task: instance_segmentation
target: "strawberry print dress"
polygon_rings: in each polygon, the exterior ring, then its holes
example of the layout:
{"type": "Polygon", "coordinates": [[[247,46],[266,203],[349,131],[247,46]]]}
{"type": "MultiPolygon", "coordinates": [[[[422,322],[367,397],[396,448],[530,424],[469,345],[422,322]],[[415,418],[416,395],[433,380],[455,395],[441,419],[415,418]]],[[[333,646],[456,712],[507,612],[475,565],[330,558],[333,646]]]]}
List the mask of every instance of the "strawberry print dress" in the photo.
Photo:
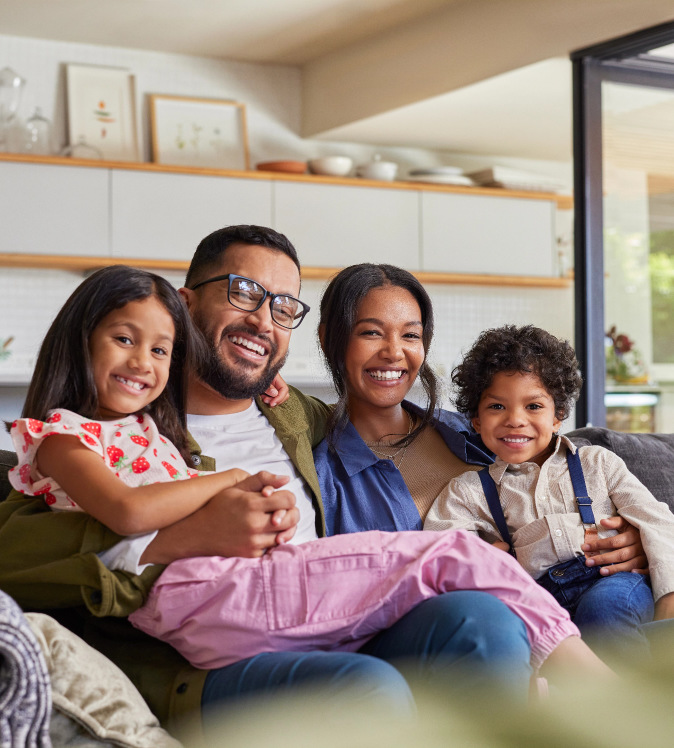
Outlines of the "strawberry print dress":
{"type": "Polygon", "coordinates": [[[66,409],[50,411],[46,422],[26,418],[17,420],[11,426],[11,435],[18,458],[18,465],[9,471],[9,479],[13,487],[22,493],[35,496],[42,495],[52,510],[83,511],[52,478],[40,474],[36,466],[37,450],[44,439],[55,434],[76,436],[82,443],[101,457],[109,468],[127,485],[135,486],[194,477],[199,473],[188,467],[179,452],[172,443],[160,435],[153,419],[146,414],[133,414],[117,421],[92,421],[66,409]]]}

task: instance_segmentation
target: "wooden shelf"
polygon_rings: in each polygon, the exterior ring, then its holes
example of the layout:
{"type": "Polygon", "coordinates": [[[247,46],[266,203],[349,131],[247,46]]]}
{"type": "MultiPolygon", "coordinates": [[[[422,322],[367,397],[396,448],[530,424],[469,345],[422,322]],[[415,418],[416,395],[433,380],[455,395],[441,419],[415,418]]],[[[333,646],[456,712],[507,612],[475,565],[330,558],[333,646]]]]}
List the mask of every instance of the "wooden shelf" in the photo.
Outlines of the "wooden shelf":
{"type": "Polygon", "coordinates": [[[570,209],[574,206],[572,196],[552,193],[471,186],[454,186],[402,181],[384,182],[351,177],[330,177],[306,174],[289,174],[251,170],[245,171],[210,169],[191,167],[170,166],[144,162],[107,161],[78,159],[56,156],[38,156],[21,154],[1,153],[0,160],[21,163],[32,163],[93,168],[114,169],[166,173],[186,174],[206,176],[294,182],[319,183],[346,186],[372,187],[390,189],[401,189],[410,191],[439,192],[551,201],[556,203],[558,210],[570,209]]]}
{"type": "MultiPolygon", "coordinates": [[[[149,270],[186,272],[189,266],[187,261],[108,257],[74,256],[0,253],[0,267],[22,267],[65,270],[75,272],[86,272],[115,264],[123,264],[149,270]]],[[[569,288],[573,283],[573,277],[563,277],[519,276],[481,274],[462,274],[422,271],[413,271],[414,275],[424,284],[435,284],[522,287],[557,288],[569,288]]],[[[334,267],[302,267],[302,280],[329,280],[342,268],[334,267]]]]}

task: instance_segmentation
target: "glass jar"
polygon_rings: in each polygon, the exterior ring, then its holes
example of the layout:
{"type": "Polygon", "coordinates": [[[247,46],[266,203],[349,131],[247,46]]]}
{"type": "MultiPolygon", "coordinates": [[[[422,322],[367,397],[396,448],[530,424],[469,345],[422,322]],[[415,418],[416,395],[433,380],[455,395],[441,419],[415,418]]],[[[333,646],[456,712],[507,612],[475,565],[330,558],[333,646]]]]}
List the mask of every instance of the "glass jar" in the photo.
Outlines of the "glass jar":
{"type": "Polygon", "coordinates": [[[0,152],[8,151],[8,131],[16,115],[18,108],[22,90],[25,85],[25,80],[9,67],[5,67],[0,72],[0,152]]]}
{"type": "Polygon", "coordinates": [[[24,140],[22,150],[25,153],[29,153],[39,155],[49,155],[53,153],[52,140],[52,131],[51,122],[43,116],[39,107],[36,107],[34,114],[26,121],[24,128],[24,140]]]}

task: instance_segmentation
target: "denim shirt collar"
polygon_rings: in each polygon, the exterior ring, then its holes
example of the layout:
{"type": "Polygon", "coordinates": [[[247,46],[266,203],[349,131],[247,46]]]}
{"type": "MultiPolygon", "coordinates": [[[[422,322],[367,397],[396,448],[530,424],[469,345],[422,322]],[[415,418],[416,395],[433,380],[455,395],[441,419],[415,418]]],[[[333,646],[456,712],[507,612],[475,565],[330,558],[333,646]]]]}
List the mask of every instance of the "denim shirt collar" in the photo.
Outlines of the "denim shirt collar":
{"type": "MultiPolygon", "coordinates": [[[[488,465],[493,462],[493,455],[483,444],[478,434],[472,431],[468,421],[458,413],[437,409],[432,424],[441,436],[452,453],[460,459],[469,464],[488,465]]],[[[350,421],[339,436],[335,446],[336,452],[349,478],[380,462],[390,462],[390,460],[380,459],[371,451],[350,421]]],[[[424,410],[413,403],[404,400],[403,407],[415,416],[421,416],[424,410]]]]}

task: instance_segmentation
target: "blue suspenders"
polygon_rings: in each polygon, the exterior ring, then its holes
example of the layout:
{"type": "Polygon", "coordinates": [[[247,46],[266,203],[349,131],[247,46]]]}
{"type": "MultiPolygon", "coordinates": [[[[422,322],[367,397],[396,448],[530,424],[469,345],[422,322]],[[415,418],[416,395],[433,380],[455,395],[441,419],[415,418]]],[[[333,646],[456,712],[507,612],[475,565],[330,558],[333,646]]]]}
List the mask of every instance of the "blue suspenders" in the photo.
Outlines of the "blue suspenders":
{"type": "Polygon", "coordinates": [[[486,467],[477,472],[482,484],[488,506],[498,530],[504,542],[508,543],[509,547],[508,552],[515,557],[515,552],[512,543],[511,537],[508,529],[495,482],[489,473],[489,468],[486,467]]]}
{"type": "MultiPolygon", "coordinates": [[[[576,500],[582,523],[586,525],[595,525],[595,520],[592,508],[592,501],[588,494],[585,482],[581,463],[578,452],[573,453],[568,449],[566,458],[576,500]]],[[[515,555],[510,534],[508,530],[496,485],[487,468],[483,468],[478,473],[486,498],[488,506],[502,539],[509,545],[509,553],[515,555]]]]}

